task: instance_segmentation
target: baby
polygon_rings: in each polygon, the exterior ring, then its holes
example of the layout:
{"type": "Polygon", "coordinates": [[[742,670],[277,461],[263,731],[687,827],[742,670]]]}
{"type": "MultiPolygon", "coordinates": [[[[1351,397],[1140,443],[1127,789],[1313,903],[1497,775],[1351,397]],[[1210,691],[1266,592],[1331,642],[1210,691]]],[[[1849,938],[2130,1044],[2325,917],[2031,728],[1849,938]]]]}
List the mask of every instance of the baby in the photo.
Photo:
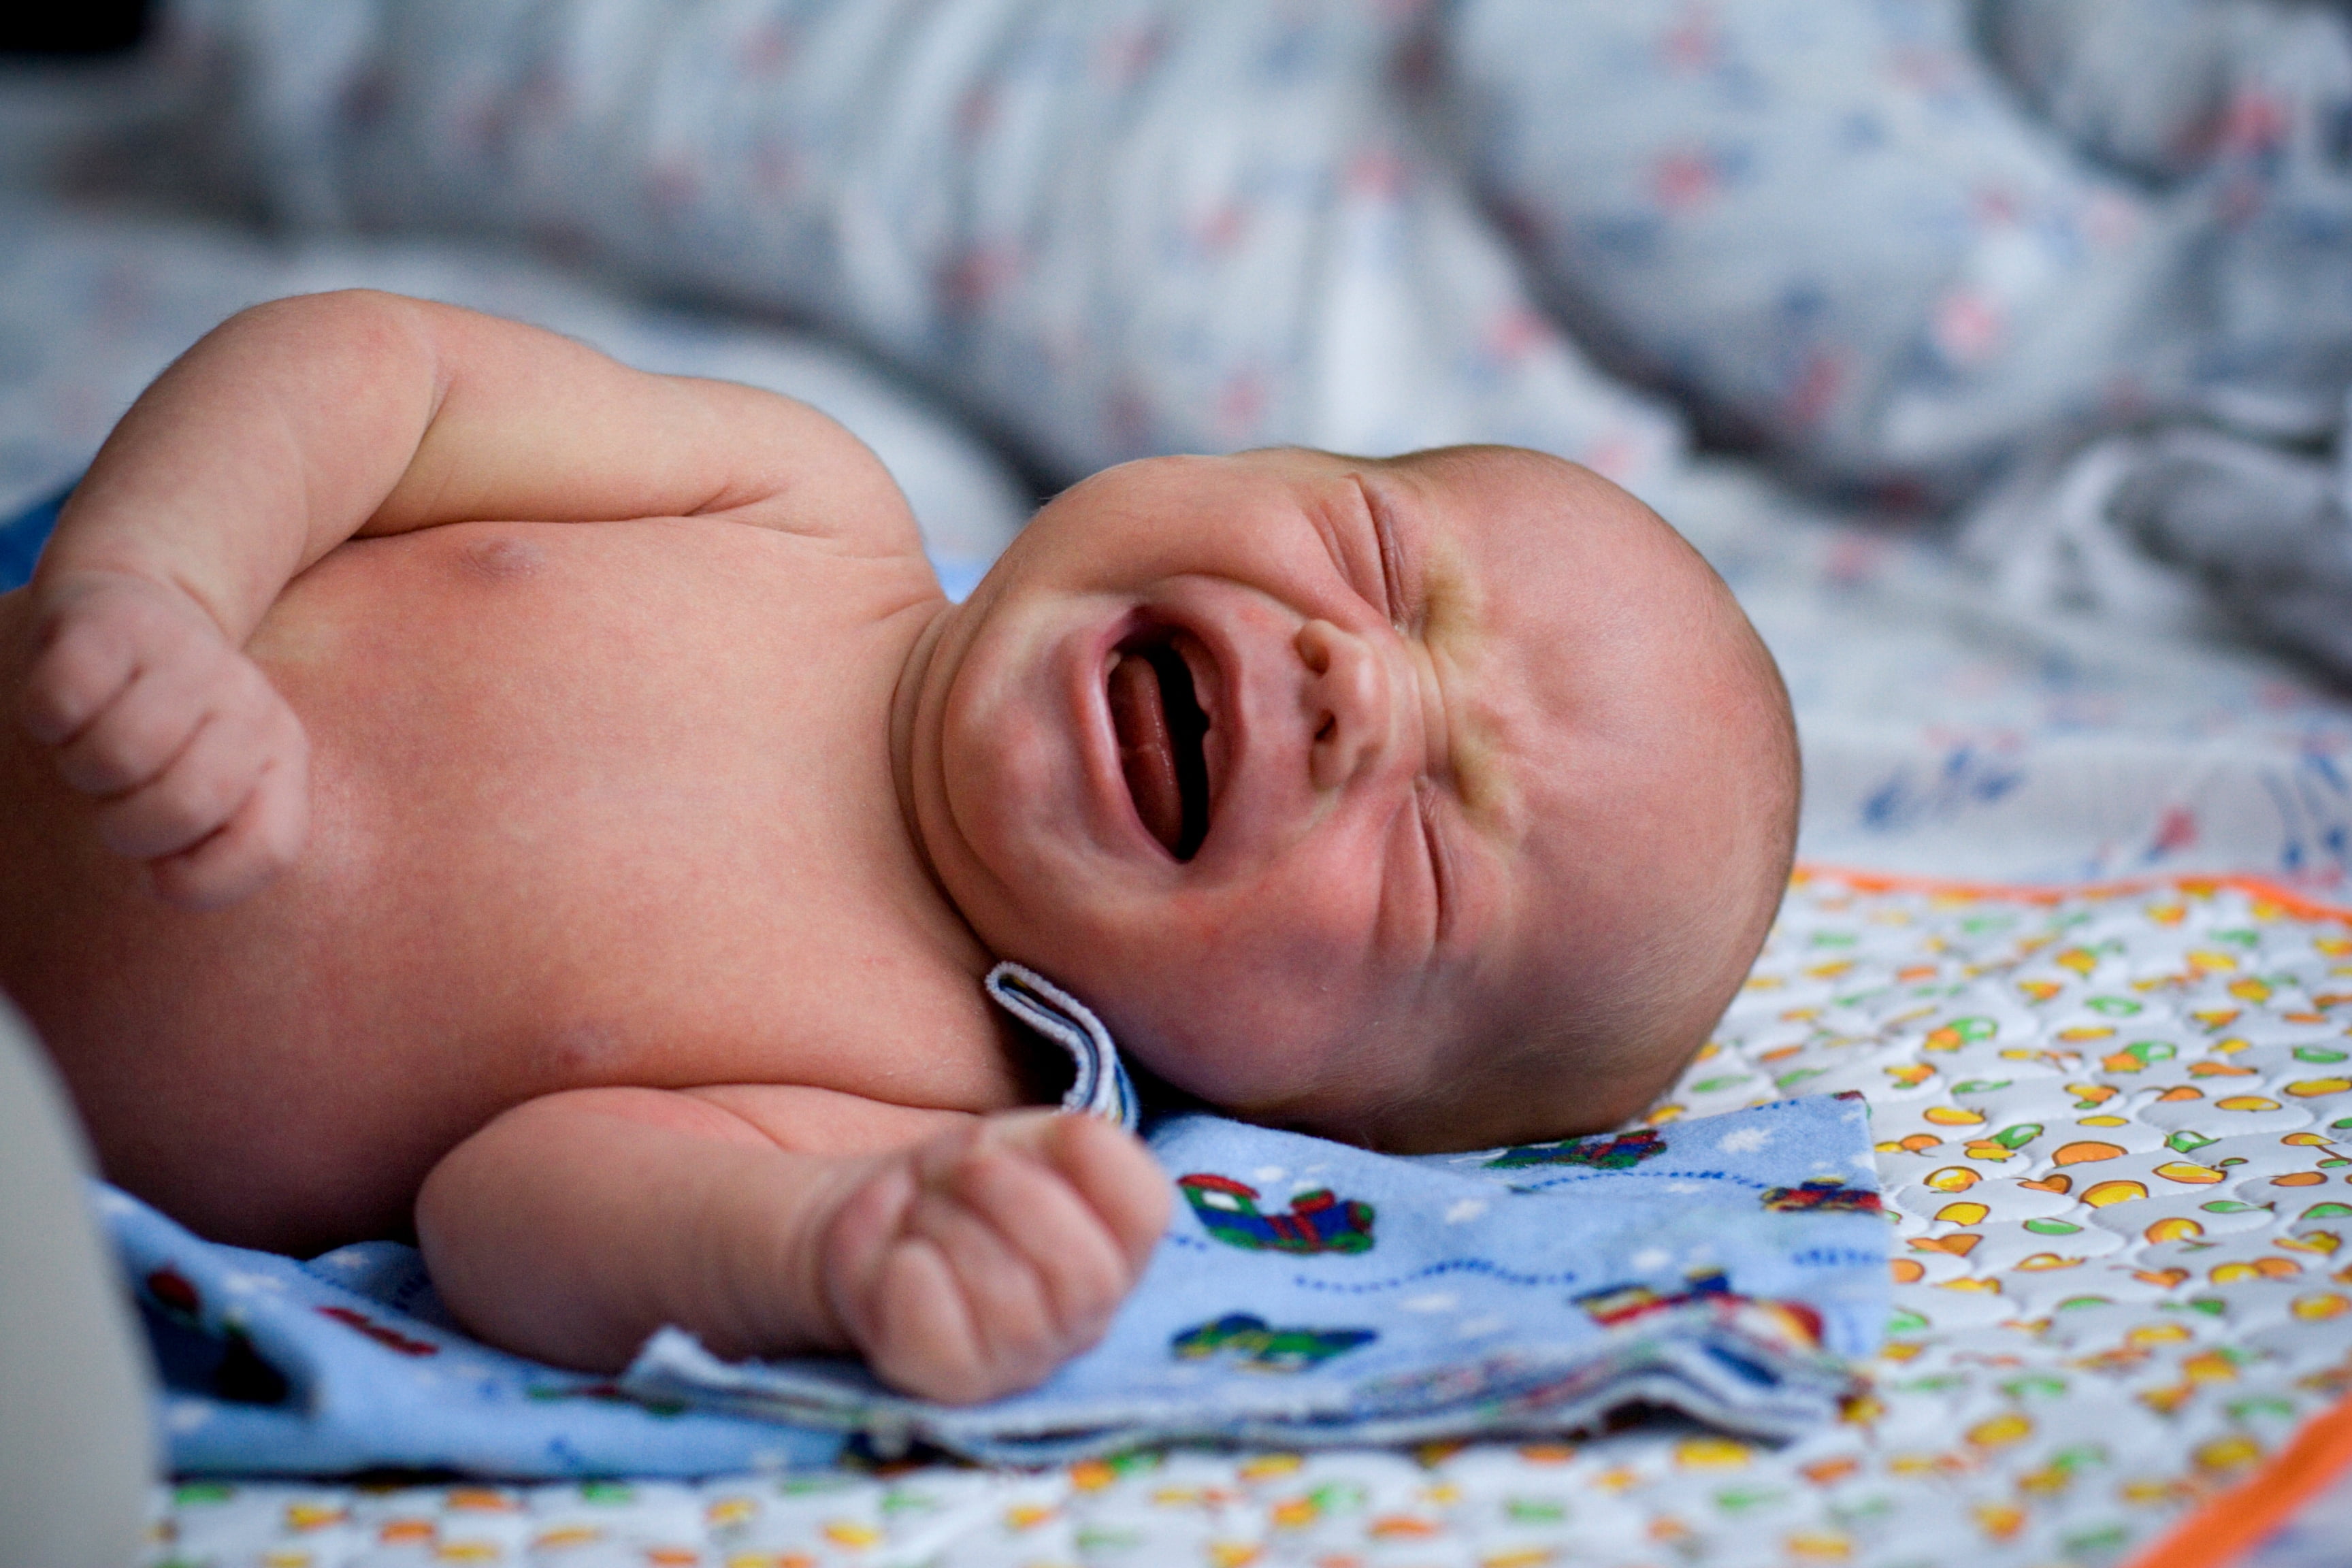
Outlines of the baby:
{"type": "Polygon", "coordinates": [[[1036,1110],[1028,1046],[976,984],[996,957],[1031,963],[1084,997],[1150,1073],[1234,1114],[1395,1151],[1464,1149],[1607,1128],[1667,1085],[1739,984],[1774,910],[1791,852],[1797,785],[1793,729],[1773,663],[1719,579],[1654,513],[1590,472],[1531,451],[1470,447],[1376,461],[1292,449],[1135,462],[1089,478],[1046,506],[965,604],[944,601],[902,498],[869,452],[812,408],[743,386],[642,374],[542,331],[421,301],[356,292],[283,300],[236,317],[187,353],[127,414],[73,497],[28,588],[0,598],[0,669],[21,720],[0,742],[0,981],[46,1036],[113,1179],[215,1238],[296,1252],[414,1230],[446,1303],[485,1339],[557,1363],[616,1368],[657,1325],[682,1324],[721,1355],[852,1352],[910,1393],[969,1402],[1029,1385],[1096,1339],[1139,1274],[1168,1214],[1168,1186],[1139,1143],[1110,1124],[1036,1110]]]}

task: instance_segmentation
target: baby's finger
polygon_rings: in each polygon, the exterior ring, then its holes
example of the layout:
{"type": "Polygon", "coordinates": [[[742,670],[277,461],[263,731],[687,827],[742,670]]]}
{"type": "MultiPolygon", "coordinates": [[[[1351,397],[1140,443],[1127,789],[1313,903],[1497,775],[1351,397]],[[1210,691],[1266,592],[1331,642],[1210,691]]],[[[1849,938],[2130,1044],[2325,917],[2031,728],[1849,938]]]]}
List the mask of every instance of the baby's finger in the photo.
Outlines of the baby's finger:
{"type": "Polygon", "coordinates": [[[1167,1226],[1174,1195],[1170,1182],[1140,1141],[1123,1130],[1092,1116],[1055,1114],[1041,1148],[1108,1226],[1124,1250],[1133,1270],[1139,1273],[1167,1226]]]}
{"type": "Polygon", "coordinates": [[[289,765],[273,762],[257,784],[223,826],[184,851],[152,860],[149,868],[155,892],[170,903],[197,910],[225,908],[257,891],[295,862],[307,832],[307,784],[285,787],[289,765]]]}
{"type": "Polygon", "coordinates": [[[73,789],[94,795],[120,795],[141,787],[160,776],[187,744],[218,700],[214,688],[218,673],[212,660],[197,659],[144,663],[134,668],[110,702],[60,746],[56,762],[61,777],[73,789]]]}
{"type": "Polygon", "coordinates": [[[908,1212],[908,1233],[935,1246],[961,1289],[983,1353],[1004,1375],[1024,1385],[1051,1368],[1066,1349],[1056,1315],[1034,1268],[995,1226],[972,1208],[960,1192],[926,1191],[908,1212]]]}
{"type": "Polygon", "coordinates": [[[96,621],[68,621],[61,625],[28,670],[19,700],[19,717],[27,733],[45,745],[58,745],[76,734],[118,694],[133,676],[139,662],[134,641],[121,626],[96,621]]]}
{"type": "Polygon", "coordinates": [[[980,1341],[971,1307],[949,1262],[929,1241],[909,1237],[895,1243],[883,1257],[874,1285],[872,1331],[864,1348],[875,1373],[896,1387],[948,1403],[972,1403],[1004,1392],[1009,1385],[993,1371],[980,1341]]]}
{"type": "Polygon", "coordinates": [[[1097,1338],[1135,1281],[1136,1272],[1120,1243],[1076,1189],[1055,1171],[1033,1159],[1001,1150],[993,1157],[968,1163],[960,1195],[1026,1264],[1035,1279],[1062,1340],[1089,1344],[1097,1338]]]}
{"type": "Polygon", "coordinates": [[[238,714],[202,714],[192,734],[159,773],[131,791],[100,804],[92,817],[101,842],[116,853],[146,860],[187,849],[221,828],[255,789],[258,774],[253,724],[238,714]]]}

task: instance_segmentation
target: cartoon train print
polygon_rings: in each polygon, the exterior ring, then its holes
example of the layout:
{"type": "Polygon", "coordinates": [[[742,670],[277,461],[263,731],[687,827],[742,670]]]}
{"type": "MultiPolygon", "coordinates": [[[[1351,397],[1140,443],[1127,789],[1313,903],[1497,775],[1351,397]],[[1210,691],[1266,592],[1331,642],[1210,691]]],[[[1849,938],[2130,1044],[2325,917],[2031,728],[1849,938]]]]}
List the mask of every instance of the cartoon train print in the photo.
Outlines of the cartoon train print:
{"type": "Polygon", "coordinates": [[[1644,1283],[1613,1285],[1579,1295],[1572,1299],[1597,1322],[1605,1327],[1614,1327],[1651,1314],[1697,1300],[1730,1297],[1727,1277],[1721,1268],[1695,1271],[1686,1278],[1686,1290],[1667,1295],[1644,1283]]]}
{"type": "Polygon", "coordinates": [[[1785,1335],[1812,1346],[1821,1343],[1823,1323],[1818,1312],[1803,1302],[1748,1297],[1731,1291],[1727,1274],[1718,1268],[1694,1270],[1685,1277],[1686,1289],[1664,1293],[1647,1284],[1636,1283],[1615,1284],[1572,1298],[1601,1327],[1613,1329],[1669,1310],[1702,1301],[1726,1310],[1759,1313],[1774,1323],[1785,1335]]]}
{"type": "Polygon", "coordinates": [[[1795,1187],[1773,1187],[1762,1195],[1762,1207],[1774,1212],[1881,1213],[1883,1207],[1880,1196],[1875,1191],[1854,1187],[1834,1178],[1811,1178],[1795,1187]]]}
{"type": "Polygon", "coordinates": [[[1303,1327],[1276,1328],[1254,1314],[1234,1313],[1180,1332],[1171,1340],[1171,1352],[1179,1359],[1196,1360],[1230,1352],[1241,1369],[1256,1372],[1295,1373],[1312,1369],[1339,1354],[1378,1339],[1375,1330],[1356,1328],[1321,1330],[1303,1327]]]}
{"type": "Polygon", "coordinates": [[[1374,1208],[1360,1200],[1338,1198],[1329,1189],[1318,1188],[1296,1194],[1287,1212],[1269,1214],[1258,1209],[1259,1190],[1214,1173],[1191,1173],[1176,1183],[1202,1225],[1215,1239],[1238,1248],[1302,1254],[1360,1254],[1373,1247],[1374,1208]]]}
{"type": "Polygon", "coordinates": [[[1491,1169],[1567,1164],[1603,1170],[1625,1170],[1666,1151],[1666,1142],[1657,1131],[1644,1128],[1602,1139],[1580,1139],[1544,1144],[1513,1146],[1485,1164],[1491,1169]]]}

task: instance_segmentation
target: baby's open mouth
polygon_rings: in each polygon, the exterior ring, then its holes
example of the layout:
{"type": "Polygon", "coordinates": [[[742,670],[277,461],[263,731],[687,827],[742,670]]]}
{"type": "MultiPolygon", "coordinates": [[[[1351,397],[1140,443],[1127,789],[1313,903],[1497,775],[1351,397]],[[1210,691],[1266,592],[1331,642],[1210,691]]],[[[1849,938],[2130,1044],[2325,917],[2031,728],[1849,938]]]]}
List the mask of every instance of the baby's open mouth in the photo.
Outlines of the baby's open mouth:
{"type": "Polygon", "coordinates": [[[1118,746],[1122,772],[1139,816],[1149,832],[1180,861],[1189,860],[1199,848],[1208,829],[1210,790],[1203,741],[1211,722],[1198,700],[1190,664],[1170,639],[1147,636],[1119,647],[1107,676],[1108,706],[1118,746]]]}

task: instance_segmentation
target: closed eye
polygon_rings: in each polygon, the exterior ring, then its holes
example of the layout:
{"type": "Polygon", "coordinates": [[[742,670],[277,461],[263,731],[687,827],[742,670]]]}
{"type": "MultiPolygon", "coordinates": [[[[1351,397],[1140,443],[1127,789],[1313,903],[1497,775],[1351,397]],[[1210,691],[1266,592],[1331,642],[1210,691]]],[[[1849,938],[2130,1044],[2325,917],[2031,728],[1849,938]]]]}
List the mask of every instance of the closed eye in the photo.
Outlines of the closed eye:
{"type": "Polygon", "coordinates": [[[1436,941],[1444,942],[1454,922],[1455,900],[1453,873],[1438,813],[1440,792],[1436,786],[1424,781],[1415,786],[1417,815],[1430,870],[1435,908],[1434,929],[1436,941]]]}
{"type": "Polygon", "coordinates": [[[1373,527],[1377,552],[1381,567],[1385,615],[1391,624],[1401,629],[1405,626],[1402,609],[1404,601],[1393,522],[1385,500],[1376,489],[1367,485],[1364,489],[1373,527]]]}

